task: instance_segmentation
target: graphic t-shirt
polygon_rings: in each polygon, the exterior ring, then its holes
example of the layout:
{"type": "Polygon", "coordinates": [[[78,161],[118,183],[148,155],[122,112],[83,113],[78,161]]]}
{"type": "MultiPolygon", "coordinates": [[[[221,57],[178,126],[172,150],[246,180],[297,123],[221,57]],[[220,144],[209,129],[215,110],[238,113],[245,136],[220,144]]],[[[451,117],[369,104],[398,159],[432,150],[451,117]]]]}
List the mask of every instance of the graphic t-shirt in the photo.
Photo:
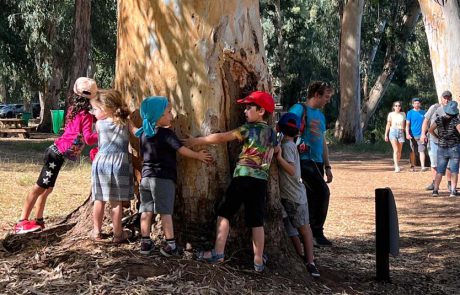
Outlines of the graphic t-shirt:
{"type": "Polygon", "coordinates": [[[276,141],[276,134],[274,130],[264,122],[258,122],[254,123],[247,123],[236,129],[233,132],[239,141],[243,142],[242,150],[239,156],[237,164],[234,171],[233,177],[247,176],[265,180],[268,180],[268,175],[271,161],[273,156],[274,148],[276,141]]]}
{"type": "Polygon", "coordinates": [[[406,117],[406,121],[410,122],[410,129],[412,136],[418,138],[421,136],[423,120],[424,120],[425,111],[423,110],[415,110],[413,109],[408,112],[406,117]]]}
{"type": "MultiPolygon", "coordinates": [[[[320,109],[316,109],[306,106],[307,112],[307,120],[306,124],[305,129],[301,136],[303,140],[309,147],[306,151],[300,154],[300,158],[303,160],[311,160],[319,163],[323,163],[323,146],[324,134],[326,130],[325,119],[324,115],[320,109]]],[[[302,118],[304,109],[300,104],[296,104],[288,111],[295,114],[300,118],[302,118]]]]}
{"type": "Polygon", "coordinates": [[[290,175],[282,168],[279,169],[280,183],[279,187],[280,191],[280,197],[291,201],[300,204],[307,204],[307,199],[306,190],[301,178],[301,173],[300,160],[296,145],[293,141],[287,141],[282,144],[282,155],[285,160],[290,164],[294,164],[295,168],[295,174],[292,176],[290,175]]]}
{"type": "Polygon", "coordinates": [[[142,177],[153,177],[166,179],[170,179],[176,182],[177,178],[177,172],[176,151],[183,146],[181,142],[173,131],[167,128],[158,128],[157,133],[152,137],[146,137],[144,132],[140,139],[140,146],[143,157],[142,177]]]}

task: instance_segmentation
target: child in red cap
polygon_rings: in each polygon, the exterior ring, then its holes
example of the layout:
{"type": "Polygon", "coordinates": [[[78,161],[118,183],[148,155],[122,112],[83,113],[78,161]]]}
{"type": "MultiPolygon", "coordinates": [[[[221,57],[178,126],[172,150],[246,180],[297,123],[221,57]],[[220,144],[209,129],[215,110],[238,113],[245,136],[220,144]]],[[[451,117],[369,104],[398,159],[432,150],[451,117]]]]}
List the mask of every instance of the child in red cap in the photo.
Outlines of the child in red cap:
{"type": "Polygon", "coordinates": [[[218,208],[217,231],[214,250],[198,253],[198,260],[214,263],[223,261],[226,242],[230,227],[230,220],[244,203],[246,225],[252,228],[252,236],[254,255],[254,267],[256,271],[263,272],[265,265],[265,260],[263,256],[264,244],[264,226],[263,228],[265,203],[270,164],[273,156],[273,152],[276,145],[276,132],[266,123],[274,110],[274,100],[270,94],[260,91],[255,91],[243,99],[236,101],[245,105],[244,113],[246,117],[247,123],[234,130],[223,133],[216,133],[204,137],[190,138],[184,141],[187,146],[215,144],[237,140],[243,143],[243,147],[238,159],[231,183],[227,190],[223,200],[218,208]]]}

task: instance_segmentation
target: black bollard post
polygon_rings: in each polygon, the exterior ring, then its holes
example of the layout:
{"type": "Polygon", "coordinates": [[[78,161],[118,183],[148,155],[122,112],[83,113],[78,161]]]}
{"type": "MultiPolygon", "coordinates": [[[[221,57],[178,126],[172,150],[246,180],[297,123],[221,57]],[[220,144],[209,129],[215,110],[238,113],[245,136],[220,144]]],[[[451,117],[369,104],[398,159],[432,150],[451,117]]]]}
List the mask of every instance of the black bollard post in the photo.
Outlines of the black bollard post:
{"type": "Polygon", "coordinates": [[[375,201],[376,205],[375,209],[376,219],[376,277],[377,281],[383,281],[388,282],[390,281],[389,268],[390,235],[389,220],[389,198],[390,192],[389,188],[385,188],[381,189],[375,189],[375,201]]]}

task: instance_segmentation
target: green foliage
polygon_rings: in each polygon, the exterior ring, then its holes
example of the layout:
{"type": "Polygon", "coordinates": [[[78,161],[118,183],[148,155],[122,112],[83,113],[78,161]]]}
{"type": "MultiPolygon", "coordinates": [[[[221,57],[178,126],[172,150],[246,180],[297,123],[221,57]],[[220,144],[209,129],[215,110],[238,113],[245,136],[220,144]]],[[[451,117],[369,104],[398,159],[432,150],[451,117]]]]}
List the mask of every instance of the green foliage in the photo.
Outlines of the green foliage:
{"type": "MultiPolygon", "coordinates": [[[[296,0],[286,0],[280,1],[282,16],[282,33],[284,42],[281,51],[278,46],[277,18],[273,0],[262,0],[261,5],[261,15],[269,69],[272,76],[275,87],[280,84],[281,77],[286,80],[283,95],[286,99],[282,103],[284,107],[288,107],[305,95],[305,87],[313,80],[323,80],[330,81],[336,89],[336,94],[325,108],[325,112],[328,128],[333,128],[339,112],[340,105],[338,83],[338,64],[340,25],[340,6],[344,1],[296,0]],[[283,74],[280,64],[284,59],[285,71],[283,74]]],[[[390,85],[369,125],[369,130],[364,133],[366,139],[373,133],[380,136],[385,127],[387,114],[394,100],[401,100],[406,103],[406,110],[412,97],[419,97],[426,98],[426,105],[432,102],[436,96],[427,42],[421,20],[407,48],[407,55],[403,57],[390,85]]],[[[404,45],[399,38],[402,31],[403,17],[413,0],[372,0],[365,3],[361,34],[361,71],[363,76],[366,71],[369,76],[369,90],[382,72],[388,46],[392,46],[396,52],[401,52],[404,45]],[[378,44],[375,58],[369,63],[370,51],[378,44]],[[386,22],[385,30],[380,34],[378,28],[382,21],[386,22]]]]}
{"type": "MultiPolygon", "coordinates": [[[[0,82],[7,87],[8,96],[12,98],[8,102],[20,102],[30,99],[37,90],[43,90],[44,85],[53,77],[55,69],[59,66],[64,71],[63,83],[65,84],[70,67],[70,54],[72,46],[74,25],[74,0],[24,0],[18,1],[0,0],[1,9],[0,14],[0,82]]],[[[117,2],[113,0],[93,0],[92,5],[91,29],[92,43],[90,57],[91,70],[100,87],[111,87],[114,76],[115,68],[117,18],[116,13],[117,2]]],[[[61,97],[65,97],[65,93],[68,87],[64,85],[61,97]]]]}

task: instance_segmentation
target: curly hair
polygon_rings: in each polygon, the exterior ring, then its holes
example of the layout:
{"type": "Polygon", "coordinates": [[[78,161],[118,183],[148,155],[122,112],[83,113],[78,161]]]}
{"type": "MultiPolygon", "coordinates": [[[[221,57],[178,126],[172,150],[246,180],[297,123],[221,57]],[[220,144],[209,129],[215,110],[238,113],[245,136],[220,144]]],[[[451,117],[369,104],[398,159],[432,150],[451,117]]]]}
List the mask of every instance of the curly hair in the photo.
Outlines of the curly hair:
{"type": "Polygon", "coordinates": [[[84,110],[85,113],[89,113],[91,106],[88,98],[83,97],[75,94],[71,94],[69,97],[69,105],[70,103],[66,120],[66,124],[67,124],[73,120],[77,114],[84,110]]]}
{"type": "Polygon", "coordinates": [[[112,114],[114,123],[120,125],[126,125],[128,122],[128,117],[130,113],[129,109],[127,105],[123,99],[120,92],[116,90],[112,89],[108,89],[106,90],[102,90],[98,91],[96,102],[107,112],[112,114]]]}

